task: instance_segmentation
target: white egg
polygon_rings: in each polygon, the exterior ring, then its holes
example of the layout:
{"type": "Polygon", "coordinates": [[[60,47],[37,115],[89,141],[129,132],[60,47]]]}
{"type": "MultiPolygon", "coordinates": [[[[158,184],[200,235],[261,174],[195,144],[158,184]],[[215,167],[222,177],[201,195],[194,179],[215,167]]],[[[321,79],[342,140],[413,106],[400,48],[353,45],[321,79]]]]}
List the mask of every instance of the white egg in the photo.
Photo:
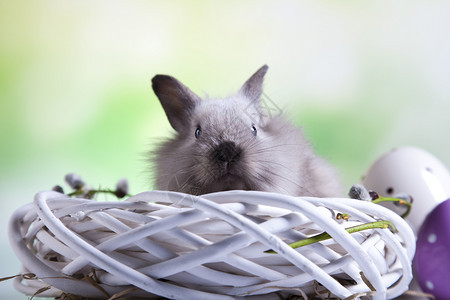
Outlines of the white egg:
{"type": "MultiPolygon", "coordinates": [[[[446,167],[436,158],[429,153],[421,149],[413,147],[403,147],[395,149],[378,159],[370,168],[364,177],[363,184],[367,189],[375,191],[382,196],[393,196],[400,193],[405,193],[413,196],[413,202],[411,211],[406,219],[411,225],[413,229],[417,232],[428,214],[438,204],[450,197],[450,174],[446,167]]],[[[392,204],[385,205],[400,214],[404,212],[404,207],[396,206],[392,204]]]]}

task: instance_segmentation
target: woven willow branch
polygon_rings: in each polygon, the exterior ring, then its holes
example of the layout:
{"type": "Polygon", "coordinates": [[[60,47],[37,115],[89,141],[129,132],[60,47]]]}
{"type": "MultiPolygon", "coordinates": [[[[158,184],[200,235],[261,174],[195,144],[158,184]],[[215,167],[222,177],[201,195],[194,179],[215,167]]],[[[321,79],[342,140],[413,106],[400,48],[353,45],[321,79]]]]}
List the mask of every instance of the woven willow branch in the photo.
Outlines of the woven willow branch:
{"type": "Polygon", "coordinates": [[[406,291],[412,278],[411,262],[415,249],[414,235],[406,222],[395,213],[383,207],[369,202],[351,199],[294,197],[279,194],[251,191],[229,191],[200,196],[161,191],[150,191],[131,197],[124,201],[100,202],[92,200],[74,198],[55,192],[42,192],[37,194],[33,203],[18,209],[10,220],[9,234],[12,246],[23,265],[24,271],[34,273],[40,280],[26,280],[21,277],[15,279],[16,288],[26,294],[32,295],[40,288],[51,286],[38,296],[58,296],[63,292],[89,297],[105,298],[129,290],[128,296],[160,296],[176,299],[228,299],[254,296],[278,299],[276,293],[288,294],[313,293],[317,282],[335,297],[343,299],[358,293],[367,293],[375,289],[373,299],[392,299],[406,291]],[[383,220],[392,223],[397,232],[379,228],[350,233],[345,228],[383,220]],[[325,232],[332,238],[294,249],[288,244],[319,234],[325,232]],[[336,219],[337,213],[348,214],[348,220],[336,219]],[[266,253],[270,248],[278,254],[266,253]]]}

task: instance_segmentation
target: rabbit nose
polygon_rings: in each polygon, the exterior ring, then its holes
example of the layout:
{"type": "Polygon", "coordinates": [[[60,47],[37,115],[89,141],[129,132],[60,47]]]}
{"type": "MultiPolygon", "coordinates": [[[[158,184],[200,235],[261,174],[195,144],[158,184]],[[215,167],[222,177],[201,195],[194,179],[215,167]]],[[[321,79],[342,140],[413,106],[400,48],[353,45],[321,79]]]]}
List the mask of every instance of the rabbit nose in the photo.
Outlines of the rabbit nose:
{"type": "Polygon", "coordinates": [[[238,160],[241,154],[241,150],[238,148],[234,142],[226,141],[221,143],[213,150],[212,154],[214,159],[219,162],[229,163],[234,162],[238,160]]]}

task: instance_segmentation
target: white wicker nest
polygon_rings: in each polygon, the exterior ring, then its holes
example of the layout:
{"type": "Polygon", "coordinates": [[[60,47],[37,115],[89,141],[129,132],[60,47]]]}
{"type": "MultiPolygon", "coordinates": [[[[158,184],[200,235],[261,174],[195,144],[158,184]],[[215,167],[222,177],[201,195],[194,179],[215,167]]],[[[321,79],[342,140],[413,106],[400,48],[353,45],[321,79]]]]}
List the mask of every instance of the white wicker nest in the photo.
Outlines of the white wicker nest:
{"type": "Polygon", "coordinates": [[[15,279],[15,286],[21,292],[31,295],[43,287],[52,286],[38,296],[59,296],[62,292],[89,297],[106,298],[126,290],[127,296],[160,297],[179,299],[229,299],[253,296],[279,299],[278,295],[313,293],[315,288],[327,289],[333,296],[343,299],[359,293],[370,292],[374,287],[373,299],[392,299],[406,291],[412,278],[411,262],[415,249],[415,239],[411,229],[401,217],[384,207],[364,201],[351,199],[294,197],[271,193],[248,191],[228,191],[197,197],[179,193],[157,191],[145,192],[122,201],[104,202],[74,198],[51,191],[38,193],[34,202],[17,210],[10,220],[9,234],[13,249],[23,264],[24,272],[35,273],[39,280],[15,279]],[[387,229],[373,229],[350,234],[343,228],[380,220],[389,220],[399,231],[394,233],[387,229]],[[325,231],[331,235],[332,239],[294,249],[286,244],[325,231]],[[91,274],[93,269],[98,285],[77,278],[91,274]],[[336,220],[337,212],[351,215],[349,221],[336,220]],[[271,248],[278,254],[264,253],[271,248]]]}

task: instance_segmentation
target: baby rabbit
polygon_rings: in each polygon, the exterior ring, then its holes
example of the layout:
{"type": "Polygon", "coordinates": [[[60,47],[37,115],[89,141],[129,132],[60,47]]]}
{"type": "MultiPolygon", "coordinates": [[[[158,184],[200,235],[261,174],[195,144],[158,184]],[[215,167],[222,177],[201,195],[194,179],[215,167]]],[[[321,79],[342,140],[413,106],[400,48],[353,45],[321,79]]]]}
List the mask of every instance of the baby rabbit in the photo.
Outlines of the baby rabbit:
{"type": "Polygon", "coordinates": [[[166,75],[156,75],[152,80],[152,87],[163,107],[170,123],[177,133],[174,137],[162,143],[157,150],[152,153],[156,167],[156,185],[157,189],[183,192],[196,195],[227,190],[255,190],[282,193],[297,196],[312,196],[323,197],[340,196],[341,188],[336,171],[324,160],[316,155],[300,130],[280,117],[264,118],[260,103],[263,79],[269,67],[265,65],[250,77],[235,95],[222,99],[203,100],[176,79],[166,75]]]}

